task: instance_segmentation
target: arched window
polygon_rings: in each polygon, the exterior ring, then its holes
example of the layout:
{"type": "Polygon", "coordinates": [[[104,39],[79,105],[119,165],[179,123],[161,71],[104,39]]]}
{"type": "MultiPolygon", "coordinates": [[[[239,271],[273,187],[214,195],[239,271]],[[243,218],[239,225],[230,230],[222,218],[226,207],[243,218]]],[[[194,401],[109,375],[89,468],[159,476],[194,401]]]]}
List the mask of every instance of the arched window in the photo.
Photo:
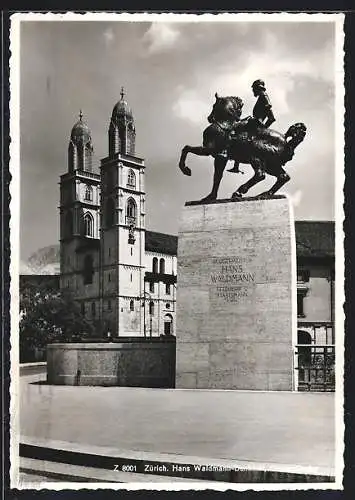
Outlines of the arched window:
{"type": "Polygon", "coordinates": [[[160,272],[161,274],[165,274],[165,260],[166,259],[162,258],[160,260],[160,272]]]}
{"type": "Polygon", "coordinates": [[[158,273],[158,258],[154,257],[152,263],[152,272],[154,273],[158,273]]]}
{"type": "Polygon", "coordinates": [[[164,335],[172,335],[173,333],[173,318],[171,314],[166,314],[164,317],[164,335]]]}
{"type": "Polygon", "coordinates": [[[306,380],[310,375],[310,370],[312,359],[312,352],[311,348],[312,338],[310,334],[306,331],[298,330],[297,335],[297,343],[302,345],[298,347],[298,365],[299,381],[302,382],[308,381],[306,380]]]}
{"type": "Polygon", "coordinates": [[[134,299],[130,300],[130,311],[134,311],[134,300],[132,300],[134,299]]]}
{"type": "Polygon", "coordinates": [[[86,255],[84,259],[84,272],[83,270],[84,278],[84,284],[92,284],[93,280],[94,269],[93,268],[93,259],[91,255],[86,255]]]}
{"type": "Polygon", "coordinates": [[[114,201],[112,198],[108,198],[106,205],[105,217],[106,227],[111,227],[114,225],[115,219],[115,210],[114,201]]]}
{"type": "Polygon", "coordinates": [[[128,173],[127,186],[127,187],[134,188],[135,190],[136,186],[136,176],[133,170],[131,168],[128,173]]]}
{"type": "Polygon", "coordinates": [[[87,185],[85,191],[85,201],[92,201],[93,199],[93,190],[92,186],[87,185]]]}
{"type": "Polygon", "coordinates": [[[149,306],[149,313],[152,317],[154,314],[154,302],[152,301],[150,301],[149,306]]]}
{"type": "Polygon", "coordinates": [[[94,223],[92,215],[90,213],[86,213],[84,217],[84,235],[88,237],[93,237],[94,233],[93,229],[94,223]]]}
{"type": "Polygon", "coordinates": [[[72,212],[70,211],[68,211],[65,218],[65,233],[67,237],[71,237],[73,234],[73,219],[72,212]]]}
{"type": "Polygon", "coordinates": [[[126,223],[129,224],[136,224],[136,214],[137,210],[135,201],[131,198],[129,198],[127,202],[126,209],[126,223]]]}

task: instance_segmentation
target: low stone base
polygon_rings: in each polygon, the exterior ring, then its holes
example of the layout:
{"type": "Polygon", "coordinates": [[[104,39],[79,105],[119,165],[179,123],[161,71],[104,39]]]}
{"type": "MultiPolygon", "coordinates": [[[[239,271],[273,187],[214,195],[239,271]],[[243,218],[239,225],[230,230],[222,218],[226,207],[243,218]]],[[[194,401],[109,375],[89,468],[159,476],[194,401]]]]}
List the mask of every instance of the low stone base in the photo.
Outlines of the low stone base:
{"type": "Polygon", "coordinates": [[[51,344],[47,346],[47,383],[57,385],[74,385],[144,387],[171,388],[175,386],[175,341],[165,341],[161,340],[151,341],[138,339],[137,341],[104,343],[91,343],[51,344]]]}

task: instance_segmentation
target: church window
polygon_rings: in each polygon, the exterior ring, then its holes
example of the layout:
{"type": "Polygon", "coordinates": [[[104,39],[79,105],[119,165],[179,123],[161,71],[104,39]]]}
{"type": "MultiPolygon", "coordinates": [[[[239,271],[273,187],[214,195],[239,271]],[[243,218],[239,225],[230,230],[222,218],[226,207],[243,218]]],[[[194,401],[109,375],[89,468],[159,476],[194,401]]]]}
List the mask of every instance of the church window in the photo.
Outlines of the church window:
{"type": "Polygon", "coordinates": [[[297,296],[297,316],[300,317],[305,317],[304,308],[304,293],[298,293],[297,296]]]}
{"type": "Polygon", "coordinates": [[[131,198],[129,198],[127,202],[126,209],[126,223],[129,224],[134,224],[135,226],[136,220],[136,205],[135,201],[131,198]]]}
{"type": "Polygon", "coordinates": [[[170,284],[166,284],[166,294],[169,295],[170,295],[171,291],[171,286],[170,284]]]}
{"type": "Polygon", "coordinates": [[[149,313],[152,317],[154,314],[154,302],[152,301],[150,301],[149,306],[149,313]]]}
{"type": "Polygon", "coordinates": [[[154,294],[154,284],[155,286],[154,282],[150,282],[150,287],[149,285],[150,292],[153,292],[154,294]]]}
{"type": "Polygon", "coordinates": [[[130,311],[134,311],[134,301],[132,300],[130,300],[130,311]]]}
{"type": "Polygon", "coordinates": [[[67,237],[71,237],[73,234],[73,219],[72,212],[70,211],[66,214],[65,221],[65,233],[67,237]]]}
{"type": "Polygon", "coordinates": [[[154,256],[152,263],[152,272],[154,273],[158,273],[158,259],[155,257],[154,256]]]}
{"type": "Polygon", "coordinates": [[[161,258],[160,261],[160,272],[161,274],[165,274],[165,259],[161,258]]]}
{"type": "Polygon", "coordinates": [[[128,173],[127,186],[128,187],[135,189],[136,187],[136,177],[134,172],[131,168],[128,173]]]}
{"type": "Polygon", "coordinates": [[[105,217],[106,227],[111,227],[114,225],[115,219],[115,209],[114,202],[112,198],[109,198],[106,203],[106,210],[105,217]]]}
{"type": "Polygon", "coordinates": [[[84,278],[84,284],[92,284],[93,282],[93,276],[94,272],[93,267],[93,259],[91,255],[86,255],[84,259],[84,272],[83,270],[84,278]]]}
{"type": "Polygon", "coordinates": [[[95,317],[96,313],[96,305],[94,301],[91,305],[91,312],[93,317],[95,317]]]}
{"type": "Polygon", "coordinates": [[[131,256],[133,255],[133,251],[132,246],[130,250],[131,256]]]}
{"type": "Polygon", "coordinates": [[[94,223],[93,222],[93,218],[91,214],[90,213],[86,213],[84,217],[84,232],[85,236],[89,237],[93,237],[93,227],[94,223]]]}
{"type": "Polygon", "coordinates": [[[93,190],[92,186],[87,185],[85,191],[85,201],[92,201],[93,199],[93,190]]]}

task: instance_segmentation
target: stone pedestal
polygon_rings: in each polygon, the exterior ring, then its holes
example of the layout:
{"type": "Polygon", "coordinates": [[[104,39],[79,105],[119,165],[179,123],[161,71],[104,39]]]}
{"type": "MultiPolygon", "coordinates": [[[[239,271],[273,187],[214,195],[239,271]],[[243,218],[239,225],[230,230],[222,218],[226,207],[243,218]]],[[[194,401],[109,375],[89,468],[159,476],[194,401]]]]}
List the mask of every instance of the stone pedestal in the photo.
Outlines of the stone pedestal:
{"type": "Polygon", "coordinates": [[[249,199],[236,202],[228,200],[203,205],[190,202],[184,208],[180,222],[178,244],[177,333],[176,388],[268,390],[293,390],[293,342],[295,338],[297,325],[296,298],[296,256],[293,215],[289,200],[282,195],[265,200],[249,199]]]}

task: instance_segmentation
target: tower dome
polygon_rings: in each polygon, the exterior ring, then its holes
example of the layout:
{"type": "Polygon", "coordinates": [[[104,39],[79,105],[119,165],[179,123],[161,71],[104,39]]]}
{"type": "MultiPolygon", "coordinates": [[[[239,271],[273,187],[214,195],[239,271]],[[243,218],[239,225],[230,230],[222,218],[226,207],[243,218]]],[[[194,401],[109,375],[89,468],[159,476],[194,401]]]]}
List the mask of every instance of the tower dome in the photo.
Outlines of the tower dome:
{"type": "Polygon", "coordinates": [[[121,98],[116,104],[113,109],[112,114],[112,118],[110,119],[116,123],[116,124],[123,119],[125,119],[128,121],[133,121],[133,116],[132,111],[127,102],[124,98],[125,95],[123,87],[121,89],[121,98]]]}
{"type": "Polygon", "coordinates": [[[89,128],[86,123],[82,120],[83,115],[81,110],[80,109],[79,119],[75,124],[72,129],[71,134],[71,141],[76,145],[84,145],[84,147],[87,143],[91,143],[91,133],[89,128]]]}
{"type": "Polygon", "coordinates": [[[69,171],[79,170],[92,172],[92,161],[93,149],[90,130],[86,123],[82,121],[83,115],[80,109],[79,119],[72,128],[70,138],[68,150],[68,161],[69,171]]]}
{"type": "Polygon", "coordinates": [[[135,155],[135,128],[133,115],[132,111],[124,97],[125,97],[123,86],[121,89],[121,99],[116,104],[113,109],[109,129],[109,155],[111,156],[117,153],[121,153],[131,155],[135,155]]]}

